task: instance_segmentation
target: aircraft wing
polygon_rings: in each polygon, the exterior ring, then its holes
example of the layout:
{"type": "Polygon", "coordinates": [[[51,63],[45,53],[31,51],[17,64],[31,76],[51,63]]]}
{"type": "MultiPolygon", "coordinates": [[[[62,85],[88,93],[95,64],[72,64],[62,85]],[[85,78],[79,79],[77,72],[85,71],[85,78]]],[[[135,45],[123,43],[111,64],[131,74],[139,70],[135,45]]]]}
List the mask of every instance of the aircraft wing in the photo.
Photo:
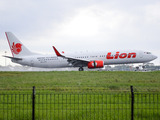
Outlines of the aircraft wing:
{"type": "Polygon", "coordinates": [[[80,67],[87,66],[88,62],[90,62],[90,60],[84,59],[80,59],[68,56],[61,55],[55,47],[53,45],[53,48],[57,56],[60,57],[67,59],[68,62],[71,66],[76,67],[80,67]]]}
{"type": "Polygon", "coordinates": [[[22,58],[13,57],[7,56],[2,56],[5,57],[15,60],[22,60],[22,58]]]}

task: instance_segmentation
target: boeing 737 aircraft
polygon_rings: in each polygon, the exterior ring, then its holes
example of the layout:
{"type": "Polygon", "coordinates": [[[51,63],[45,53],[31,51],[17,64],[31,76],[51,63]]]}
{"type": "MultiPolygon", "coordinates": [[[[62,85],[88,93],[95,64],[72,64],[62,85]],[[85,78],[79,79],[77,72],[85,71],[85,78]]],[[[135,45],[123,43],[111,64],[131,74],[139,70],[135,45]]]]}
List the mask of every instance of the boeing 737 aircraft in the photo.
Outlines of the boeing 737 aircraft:
{"type": "Polygon", "coordinates": [[[145,51],[133,50],[120,51],[120,50],[115,51],[111,51],[95,52],[78,53],[68,54],[60,53],[53,45],[53,48],[56,54],[56,57],[53,53],[53,55],[46,55],[35,53],[30,51],[10,32],[5,32],[11,51],[12,55],[12,57],[8,56],[3,56],[9,58],[10,58],[12,62],[20,64],[26,66],[36,67],[45,68],[56,68],[75,67],[79,67],[79,71],[83,71],[84,70],[83,67],[88,67],[89,69],[98,68],[102,68],[105,66],[103,65],[122,64],[141,63],[145,63],[153,60],[157,58],[158,57],[154,55],[149,52],[145,51]]]}

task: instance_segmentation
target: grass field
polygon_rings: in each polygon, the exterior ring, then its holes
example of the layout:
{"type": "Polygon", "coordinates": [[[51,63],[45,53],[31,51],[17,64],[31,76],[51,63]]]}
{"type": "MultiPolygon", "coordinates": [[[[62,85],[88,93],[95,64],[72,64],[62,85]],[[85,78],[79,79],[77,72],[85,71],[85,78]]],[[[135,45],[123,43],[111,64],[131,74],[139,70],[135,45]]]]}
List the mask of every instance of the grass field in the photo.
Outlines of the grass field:
{"type": "Polygon", "coordinates": [[[52,92],[87,92],[92,91],[99,92],[111,92],[109,91],[119,92],[130,91],[130,85],[134,86],[134,91],[137,92],[160,92],[160,71],[152,72],[120,72],[92,71],[85,71],[81,72],[77,71],[65,72],[60,72],[55,71],[51,72],[0,72],[0,89],[1,91],[8,90],[13,90],[19,89],[23,90],[32,89],[32,86],[36,86],[36,89],[40,90],[52,90],[52,92]]]}
{"type": "Polygon", "coordinates": [[[77,72],[79,71],[61,72],[54,71],[52,72],[0,72],[0,120],[12,119],[23,120],[30,120],[32,117],[32,87],[36,85],[36,111],[35,118],[41,120],[49,120],[47,119],[56,120],[107,120],[126,120],[130,119],[131,115],[131,99],[130,88],[131,84],[134,88],[135,94],[135,106],[134,119],[137,120],[139,119],[144,120],[158,120],[160,117],[160,72],[122,72],[90,71],[77,72]]]}

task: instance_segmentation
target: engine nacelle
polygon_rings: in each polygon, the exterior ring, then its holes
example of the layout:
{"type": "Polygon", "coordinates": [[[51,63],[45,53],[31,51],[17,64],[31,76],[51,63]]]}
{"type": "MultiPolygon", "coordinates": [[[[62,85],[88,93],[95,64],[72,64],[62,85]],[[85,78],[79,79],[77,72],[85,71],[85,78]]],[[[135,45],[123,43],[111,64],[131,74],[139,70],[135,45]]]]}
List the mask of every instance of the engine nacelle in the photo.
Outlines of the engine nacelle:
{"type": "Polygon", "coordinates": [[[104,66],[104,62],[102,61],[92,61],[88,63],[88,68],[92,69],[93,68],[103,68],[104,66]]]}

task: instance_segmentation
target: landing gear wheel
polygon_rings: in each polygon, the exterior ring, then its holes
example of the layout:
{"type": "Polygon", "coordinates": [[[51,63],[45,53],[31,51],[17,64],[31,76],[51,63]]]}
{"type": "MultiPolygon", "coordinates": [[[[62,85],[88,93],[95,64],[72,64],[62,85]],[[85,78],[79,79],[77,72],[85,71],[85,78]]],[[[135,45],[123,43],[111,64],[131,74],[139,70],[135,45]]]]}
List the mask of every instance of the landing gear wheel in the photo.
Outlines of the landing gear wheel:
{"type": "Polygon", "coordinates": [[[80,66],[79,71],[84,71],[83,67],[81,67],[80,66]]]}

